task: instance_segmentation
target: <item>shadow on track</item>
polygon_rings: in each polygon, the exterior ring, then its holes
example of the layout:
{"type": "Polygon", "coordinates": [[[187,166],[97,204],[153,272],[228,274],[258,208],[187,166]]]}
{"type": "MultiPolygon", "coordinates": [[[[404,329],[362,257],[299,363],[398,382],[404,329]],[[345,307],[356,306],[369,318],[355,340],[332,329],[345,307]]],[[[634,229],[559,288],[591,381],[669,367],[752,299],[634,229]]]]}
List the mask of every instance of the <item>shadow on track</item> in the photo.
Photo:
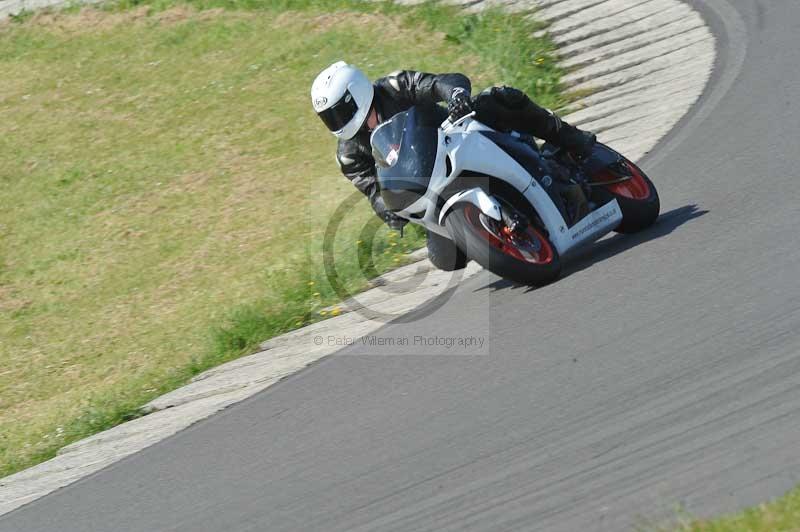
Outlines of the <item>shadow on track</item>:
{"type": "MultiPolygon", "coordinates": [[[[590,267],[596,263],[605,260],[643,243],[660,238],[669,234],[682,225],[708,213],[710,211],[700,209],[694,204],[677,208],[660,215],[656,223],[651,227],[641,232],[634,234],[617,234],[594,243],[588,247],[580,248],[573,254],[567,256],[560,280],[590,267]]],[[[528,292],[538,289],[537,287],[522,285],[504,279],[500,279],[474,290],[478,291],[488,289],[495,291],[505,289],[522,289],[528,292]]]]}

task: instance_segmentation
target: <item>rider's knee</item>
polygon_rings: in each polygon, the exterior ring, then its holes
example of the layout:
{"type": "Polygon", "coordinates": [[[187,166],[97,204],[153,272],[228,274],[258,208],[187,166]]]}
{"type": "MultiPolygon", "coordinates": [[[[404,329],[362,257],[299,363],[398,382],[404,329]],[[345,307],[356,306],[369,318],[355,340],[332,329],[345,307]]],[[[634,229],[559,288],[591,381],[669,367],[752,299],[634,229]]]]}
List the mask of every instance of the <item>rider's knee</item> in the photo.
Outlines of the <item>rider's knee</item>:
{"type": "Polygon", "coordinates": [[[500,87],[492,87],[491,90],[492,95],[498,102],[507,107],[513,109],[520,109],[528,105],[530,100],[524,92],[515,88],[507,86],[502,86],[500,87]]]}

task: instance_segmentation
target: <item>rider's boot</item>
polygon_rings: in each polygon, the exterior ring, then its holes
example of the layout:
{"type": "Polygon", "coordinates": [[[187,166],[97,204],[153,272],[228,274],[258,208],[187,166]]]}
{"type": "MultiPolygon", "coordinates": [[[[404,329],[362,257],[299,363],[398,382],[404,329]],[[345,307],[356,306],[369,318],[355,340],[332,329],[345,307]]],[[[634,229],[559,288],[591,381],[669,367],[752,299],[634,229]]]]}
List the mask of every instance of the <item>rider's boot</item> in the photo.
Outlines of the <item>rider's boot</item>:
{"type": "Polygon", "coordinates": [[[559,139],[557,144],[576,157],[581,160],[585,159],[591,156],[594,146],[597,141],[596,135],[588,131],[584,131],[563,121],[558,134],[559,139]]]}

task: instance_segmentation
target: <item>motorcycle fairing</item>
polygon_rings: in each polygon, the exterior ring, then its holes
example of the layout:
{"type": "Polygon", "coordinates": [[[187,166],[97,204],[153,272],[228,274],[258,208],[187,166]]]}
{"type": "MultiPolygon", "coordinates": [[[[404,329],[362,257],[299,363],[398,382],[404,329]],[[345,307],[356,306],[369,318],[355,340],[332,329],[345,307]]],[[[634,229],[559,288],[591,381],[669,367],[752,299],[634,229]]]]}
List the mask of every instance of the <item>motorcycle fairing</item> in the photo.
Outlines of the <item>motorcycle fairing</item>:
{"type": "MultiPolygon", "coordinates": [[[[535,166],[524,167],[491,138],[502,134],[473,119],[468,119],[445,132],[437,127],[435,139],[435,158],[429,181],[426,175],[427,191],[422,195],[421,187],[413,183],[419,176],[412,176],[407,191],[417,193],[415,201],[406,201],[415,198],[405,197],[405,204],[399,209],[393,209],[402,216],[419,220],[429,230],[450,238],[449,232],[441,223],[449,210],[460,200],[470,201],[491,217],[491,203],[480,200],[481,195],[470,191],[448,204],[443,201],[442,192],[465,171],[496,177],[514,187],[530,202],[547,230],[549,238],[559,253],[563,254],[584,242],[598,239],[615,228],[622,219],[621,209],[615,199],[590,213],[570,228],[554,201],[537,179],[544,177],[535,166]]],[[[379,181],[390,182],[403,186],[401,179],[396,173],[379,168],[379,181]]],[[[394,136],[404,136],[409,124],[407,116],[402,130],[394,125],[394,136]]],[[[433,150],[434,137],[426,135],[431,147],[425,147],[425,151],[433,150]]],[[[420,111],[413,108],[405,113],[412,116],[420,111]]],[[[380,125],[373,134],[374,139],[385,125],[380,125]]],[[[406,147],[400,146],[401,151],[406,147]]]]}
{"type": "MultiPolygon", "coordinates": [[[[548,193],[537,180],[544,175],[533,175],[521,165],[487,135],[473,133],[494,131],[479,122],[471,120],[442,136],[450,138],[440,143],[440,151],[452,161],[451,165],[452,169],[445,185],[462,172],[471,171],[498,177],[512,185],[530,202],[543,222],[553,244],[561,255],[586,241],[595,240],[614,229],[622,219],[622,214],[616,199],[591,212],[570,228],[548,193]]],[[[445,187],[437,187],[437,194],[445,187]]],[[[432,186],[439,185],[432,180],[432,186]]]]}
{"type": "Polygon", "coordinates": [[[453,205],[462,202],[469,202],[476,206],[486,215],[498,221],[502,221],[502,216],[500,204],[480,187],[475,187],[456,193],[447,200],[441,210],[439,216],[439,224],[443,225],[445,217],[453,205]]]}

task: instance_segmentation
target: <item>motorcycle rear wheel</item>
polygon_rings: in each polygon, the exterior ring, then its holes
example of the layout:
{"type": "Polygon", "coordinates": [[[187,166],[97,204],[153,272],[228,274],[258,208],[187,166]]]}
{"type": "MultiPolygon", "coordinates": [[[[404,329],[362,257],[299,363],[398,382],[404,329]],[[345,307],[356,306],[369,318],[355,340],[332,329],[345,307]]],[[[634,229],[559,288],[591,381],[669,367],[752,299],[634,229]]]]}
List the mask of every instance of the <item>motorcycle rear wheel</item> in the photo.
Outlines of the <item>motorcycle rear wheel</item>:
{"type": "MultiPolygon", "coordinates": [[[[657,191],[653,183],[641,169],[623,156],[623,162],[631,176],[629,180],[593,188],[592,193],[593,198],[599,197],[605,201],[610,201],[612,197],[618,201],[622,214],[622,220],[615,231],[619,233],[635,233],[653,225],[658,217],[660,210],[660,202],[657,191]]],[[[600,171],[589,177],[592,183],[600,183],[618,179],[617,175],[609,171],[600,171]]]]}

